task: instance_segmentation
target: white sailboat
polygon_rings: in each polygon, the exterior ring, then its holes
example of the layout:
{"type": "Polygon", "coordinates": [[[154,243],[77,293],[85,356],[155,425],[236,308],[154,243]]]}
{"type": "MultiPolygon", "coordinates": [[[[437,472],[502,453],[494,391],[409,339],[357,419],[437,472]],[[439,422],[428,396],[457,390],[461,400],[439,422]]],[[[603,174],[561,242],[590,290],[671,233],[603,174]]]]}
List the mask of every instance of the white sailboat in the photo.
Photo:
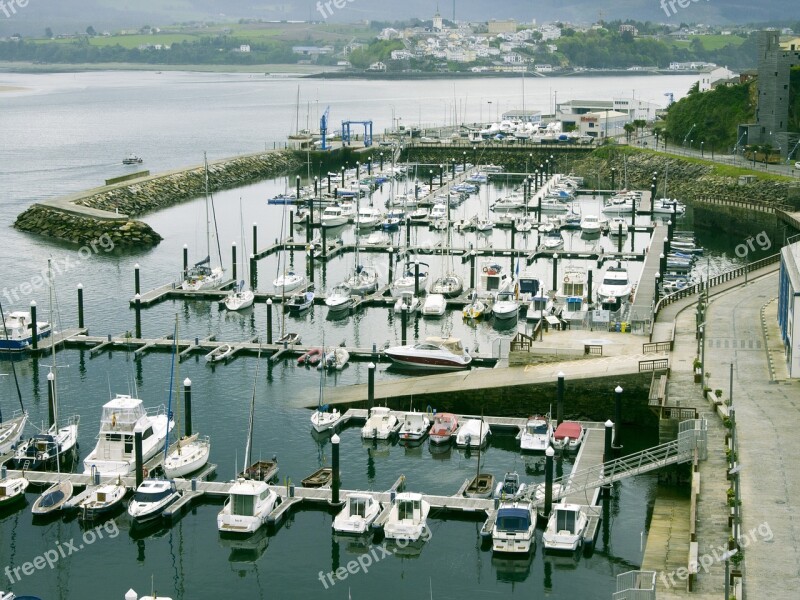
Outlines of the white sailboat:
{"type": "Polygon", "coordinates": [[[213,200],[210,196],[209,189],[209,174],[207,158],[204,153],[205,175],[205,200],[206,222],[206,244],[207,256],[185,272],[181,288],[184,290],[195,291],[203,289],[211,289],[219,287],[224,281],[224,272],[218,236],[216,229],[216,219],[214,215],[215,236],[217,240],[217,247],[220,267],[211,267],[211,252],[210,243],[211,235],[210,231],[211,217],[209,213],[209,201],[213,209],[213,200]]]}
{"type": "MultiPolygon", "coordinates": [[[[273,287],[276,294],[284,295],[297,289],[306,287],[307,283],[306,276],[302,273],[297,273],[294,269],[286,267],[286,254],[284,250],[279,256],[278,265],[278,272],[275,280],[273,280],[273,287]]],[[[286,223],[285,208],[284,204],[281,223],[281,240],[285,239],[285,227],[286,223]]]]}
{"type": "MultiPolygon", "coordinates": [[[[13,414],[12,418],[4,420],[0,410],[0,454],[6,454],[13,448],[22,437],[28,418],[28,414],[22,403],[22,398],[15,367],[14,362],[11,362],[12,371],[17,391],[18,399],[20,403],[21,409],[13,414]]],[[[0,318],[3,324],[3,330],[6,340],[10,337],[7,329],[6,320],[0,303],[0,318]]]]}
{"type": "Polygon", "coordinates": [[[240,198],[240,214],[242,250],[241,254],[242,272],[246,277],[238,282],[225,299],[224,303],[227,309],[231,311],[243,310],[252,306],[254,302],[254,292],[247,288],[247,262],[245,258],[247,254],[241,204],[240,198]]]}
{"type": "MultiPolygon", "coordinates": [[[[342,418],[343,415],[336,409],[328,410],[329,407],[324,403],[324,373],[320,369],[320,387],[319,392],[318,407],[311,416],[311,422],[312,426],[317,433],[333,430],[342,418]]],[[[324,346],[324,338],[323,340],[323,348],[324,346]]]]}

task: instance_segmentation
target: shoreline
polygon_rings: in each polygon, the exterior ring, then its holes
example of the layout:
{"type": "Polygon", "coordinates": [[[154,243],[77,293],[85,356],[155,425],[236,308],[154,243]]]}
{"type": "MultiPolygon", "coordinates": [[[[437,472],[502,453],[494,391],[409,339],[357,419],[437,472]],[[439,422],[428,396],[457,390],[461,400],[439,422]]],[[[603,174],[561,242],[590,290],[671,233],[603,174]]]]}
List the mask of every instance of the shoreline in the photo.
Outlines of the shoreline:
{"type": "Polygon", "coordinates": [[[0,85],[0,93],[20,92],[25,91],[30,91],[30,88],[27,88],[18,86],[4,85],[0,85]]]}
{"type": "Polygon", "coordinates": [[[101,71],[139,71],[162,72],[197,72],[220,73],[247,73],[283,76],[288,77],[295,76],[304,77],[334,71],[339,67],[290,64],[227,65],[207,65],[197,64],[165,65],[145,63],[47,63],[15,62],[0,61],[0,73],[25,73],[29,74],[86,72],[101,71]]]}

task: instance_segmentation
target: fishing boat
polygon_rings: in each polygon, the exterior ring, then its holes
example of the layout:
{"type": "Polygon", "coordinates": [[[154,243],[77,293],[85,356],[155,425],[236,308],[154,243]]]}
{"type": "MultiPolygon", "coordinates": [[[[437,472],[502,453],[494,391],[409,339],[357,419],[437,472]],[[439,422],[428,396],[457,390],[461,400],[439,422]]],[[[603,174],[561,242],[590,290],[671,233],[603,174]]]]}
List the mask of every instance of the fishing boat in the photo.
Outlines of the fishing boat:
{"type": "Polygon", "coordinates": [[[115,483],[108,483],[88,488],[81,496],[74,498],[79,501],[73,505],[79,510],[78,516],[80,520],[88,522],[95,521],[113,512],[122,506],[122,503],[127,493],[127,489],[118,481],[115,483]]]}
{"type": "Polygon", "coordinates": [[[369,416],[361,431],[363,439],[374,439],[383,440],[387,439],[400,428],[401,425],[396,416],[391,414],[391,410],[387,407],[376,406],[369,410],[369,416]]]}
{"type": "Polygon", "coordinates": [[[325,431],[334,430],[336,426],[341,420],[343,415],[336,409],[329,410],[328,405],[324,403],[324,380],[320,372],[320,377],[318,403],[317,409],[312,414],[310,419],[313,428],[316,432],[320,433],[325,431]]]}
{"type": "Polygon", "coordinates": [[[551,551],[574,552],[582,543],[584,533],[588,525],[588,518],[579,505],[573,504],[559,504],[554,505],[545,530],[542,537],[545,549],[551,551]]]}
{"type": "Polygon", "coordinates": [[[526,488],[525,484],[520,482],[520,478],[518,472],[506,472],[503,481],[497,483],[493,497],[503,500],[511,499],[512,500],[516,499],[526,488]]]}
{"type": "Polygon", "coordinates": [[[174,481],[157,479],[145,479],[137,488],[128,506],[128,514],[139,524],[150,522],[159,518],[166,509],[180,499],[182,494],[176,488],[174,481]]]}
{"type": "Polygon", "coordinates": [[[307,488],[318,488],[329,487],[333,477],[333,471],[331,467],[323,467],[318,469],[313,473],[307,477],[301,480],[301,486],[307,488]]]}
{"type": "Polygon", "coordinates": [[[427,519],[430,508],[428,502],[418,493],[404,492],[396,495],[395,500],[384,527],[384,535],[387,540],[396,540],[408,542],[415,542],[421,538],[427,526],[427,519]]]}
{"type": "Polygon", "coordinates": [[[399,314],[406,310],[408,315],[417,311],[421,305],[420,299],[411,292],[403,292],[397,299],[394,305],[394,313],[399,314]]]}
{"type": "Polygon", "coordinates": [[[183,290],[194,291],[217,288],[224,282],[224,270],[222,266],[222,260],[216,221],[214,216],[214,226],[220,267],[211,267],[211,216],[209,212],[209,203],[214,204],[209,191],[209,172],[207,159],[204,154],[205,172],[205,196],[206,230],[206,248],[207,256],[186,271],[181,286],[183,290]]]}
{"type": "Polygon", "coordinates": [[[223,343],[215,348],[205,356],[206,363],[216,363],[225,361],[232,355],[234,350],[233,346],[227,343],[223,343]]]}
{"type": "Polygon", "coordinates": [[[399,430],[399,439],[405,441],[420,441],[427,435],[431,425],[430,420],[425,413],[415,412],[405,414],[403,421],[399,430]]]}
{"type": "Polygon", "coordinates": [[[452,437],[458,429],[458,419],[455,414],[447,413],[440,413],[435,414],[434,421],[429,433],[431,444],[449,444],[452,437]]]}
{"type": "Polygon", "coordinates": [[[344,508],[336,515],[331,526],[336,533],[344,534],[360,535],[368,532],[375,521],[381,512],[381,504],[370,494],[353,493],[348,496],[344,508]]]}
{"type": "Polygon", "coordinates": [[[299,294],[294,294],[289,299],[286,306],[290,313],[294,315],[298,315],[309,309],[312,305],[315,297],[314,293],[309,291],[299,294]]]}
{"type": "MultiPolygon", "coordinates": [[[[0,336],[0,352],[17,352],[26,350],[32,346],[33,341],[32,328],[32,318],[30,312],[16,311],[9,314],[3,321],[3,330],[0,336]]],[[[37,321],[36,326],[36,336],[37,342],[42,340],[50,336],[52,332],[51,324],[47,322],[37,321]]]]}
{"type": "Polygon", "coordinates": [[[564,421],[559,425],[555,429],[552,436],[552,444],[555,449],[564,449],[575,450],[580,446],[585,436],[585,429],[580,423],[564,421]]]}
{"type": "Polygon", "coordinates": [[[489,427],[484,424],[482,419],[466,419],[458,429],[456,437],[456,446],[464,448],[481,448],[486,444],[490,431],[489,427]]]}
{"type": "Polygon", "coordinates": [[[103,406],[99,436],[96,446],[84,460],[84,474],[91,475],[96,471],[102,476],[117,475],[125,476],[133,472],[135,466],[134,439],[136,432],[142,432],[142,458],[145,463],[162,449],[168,432],[174,425],[174,421],[168,418],[163,404],[157,409],[145,411],[141,400],[130,396],[118,395],[103,406]]]}
{"type": "Polygon", "coordinates": [[[73,493],[73,483],[70,479],[65,479],[52,485],[39,496],[32,506],[32,514],[35,516],[43,516],[55,513],[57,511],[61,510],[72,497],[73,493]]]}
{"type": "Polygon", "coordinates": [[[7,478],[0,480],[0,509],[3,509],[25,500],[25,491],[30,483],[25,477],[15,477],[13,478],[7,478]]]}
{"type": "Polygon", "coordinates": [[[632,287],[628,277],[627,269],[620,267],[609,267],[604,275],[602,283],[597,290],[597,301],[602,304],[603,308],[609,310],[618,310],[621,306],[629,301],[632,291],[632,287]]]}
{"type": "Polygon", "coordinates": [[[494,482],[494,475],[487,473],[479,473],[469,481],[469,483],[465,488],[463,493],[464,497],[486,499],[491,498],[493,494],[495,485],[494,482]]]}
{"type": "Polygon", "coordinates": [[[526,554],[530,552],[535,542],[535,526],[536,520],[534,510],[530,502],[515,501],[501,503],[497,511],[492,532],[492,552],[501,553],[526,554]]]}
{"type": "Polygon", "coordinates": [[[469,368],[472,358],[462,344],[460,339],[452,337],[444,338],[431,336],[423,342],[411,345],[390,347],[385,350],[385,354],[396,364],[409,368],[428,370],[457,370],[469,368]]]}
{"type": "Polygon", "coordinates": [[[444,294],[435,293],[431,293],[426,296],[422,309],[422,315],[430,317],[441,317],[446,312],[446,302],[444,294]]]}
{"type": "Polygon", "coordinates": [[[553,431],[551,420],[548,415],[536,415],[528,418],[526,424],[519,437],[520,441],[520,447],[522,451],[529,451],[544,452],[549,446],[553,431]]]}
{"type": "Polygon", "coordinates": [[[143,163],[143,159],[137,155],[132,153],[122,159],[122,165],[134,165],[143,163]]]}

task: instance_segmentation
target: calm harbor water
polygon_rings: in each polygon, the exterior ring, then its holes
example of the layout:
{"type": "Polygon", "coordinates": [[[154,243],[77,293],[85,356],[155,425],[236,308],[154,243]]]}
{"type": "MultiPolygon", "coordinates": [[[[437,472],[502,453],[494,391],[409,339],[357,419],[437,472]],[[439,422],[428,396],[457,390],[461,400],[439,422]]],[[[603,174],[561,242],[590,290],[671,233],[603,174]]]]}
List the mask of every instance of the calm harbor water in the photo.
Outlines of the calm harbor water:
{"type": "MultiPolygon", "coordinates": [[[[142,265],[142,287],[148,289],[177,278],[184,243],[192,258],[205,255],[203,200],[197,199],[144,217],[166,240],[145,253],[102,252],[80,261],[75,247],[23,234],[11,228],[15,216],[32,202],[98,185],[102,180],[125,172],[119,160],[131,151],[142,155],[152,173],[201,162],[204,149],[212,159],[273,146],[294,129],[296,86],[301,85],[300,127],[331,104],[332,120],[374,118],[378,129],[391,126],[393,115],[405,124],[450,121],[455,105],[468,120],[478,120],[481,112],[517,108],[522,100],[521,80],[493,80],[491,97],[481,82],[333,82],[258,78],[250,75],[91,73],[71,75],[0,75],[0,83],[27,88],[22,92],[0,94],[0,123],[4,139],[0,149],[0,213],[4,244],[0,252],[0,292],[4,310],[23,309],[34,298],[46,316],[49,306],[46,291],[23,296],[20,286],[45,268],[47,259],[72,258],[74,266],[56,279],[58,327],[71,327],[77,322],[75,286],[82,282],[86,291],[86,321],[93,335],[118,334],[135,327],[128,301],[133,292],[133,264],[142,265]]],[[[0,515],[0,569],[18,566],[71,539],[85,544],[81,550],[12,585],[5,574],[0,588],[52,598],[122,598],[129,587],[148,592],[152,575],[159,593],[186,600],[236,593],[242,597],[319,598],[427,597],[460,598],[481,594],[563,598],[609,598],[616,574],[639,566],[642,536],[657,485],[653,475],[619,483],[592,557],[569,558],[544,556],[540,544],[530,561],[499,561],[480,548],[479,521],[432,514],[432,537],[417,557],[392,556],[326,590],[318,576],[344,565],[369,548],[331,538],[331,515],[315,510],[298,512],[275,535],[261,536],[238,548],[219,538],[214,521],[219,505],[201,504],[170,529],[133,533],[126,515],[116,518],[119,534],[89,543],[76,520],[33,525],[29,508],[36,495],[28,494],[28,507],[0,515]]],[[[91,360],[86,352],[66,351],[57,355],[61,415],[79,414],[81,457],[94,446],[102,404],[114,393],[135,393],[151,407],[168,401],[169,355],[158,354],[135,361],[130,353],[115,351],[91,360]]],[[[282,477],[297,481],[330,460],[330,441],[312,437],[304,404],[317,400],[320,376],[289,361],[268,371],[262,364],[257,389],[255,453],[278,456],[282,477]]],[[[451,494],[475,471],[477,457],[454,449],[442,455],[430,453],[427,443],[417,448],[363,444],[356,428],[342,433],[343,487],[383,490],[404,473],[411,491],[451,494]]],[[[212,370],[200,358],[180,365],[179,377],[194,381],[194,427],[212,438],[212,461],[218,465],[218,480],[230,479],[243,458],[248,405],[257,360],[246,357],[212,370]]],[[[244,315],[230,315],[207,303],[169,301],[143,312],[143,335],[157,338],[171,332],[177,313],[181,336],[233,340],[265,334],[266,308],[260,304],[244,315]]],[[[229,264],[231,242],[241,243],[242,221],[248,248],[251,223],[258,222],[260,246],[280,236],[283,207],[266,205],[266,198],[287,188],[287,180],[277,179],[215,194],[223,259],[229,264]]],[[[399,341],[399,321],[387,310],[370,309],[341,320],[329,321],[322,306],[298,320],[275,318],[275,331],[298,331],[306,342],[366,346],[399,341]]],[[[659,102],[666,90],[682,95],[692,82],[690,76],[541,80],[526,83],[526,104],[546,111],[556,84],[560,99],[629,94],[659,102]]],[[[495,435],[480,462],[498,477],[513,469],[534,483],[544,480],[541,459],[521,456],[513,436],[495,435]]],[[[413,326],[417,338],[449,332],[488,353],[517,329],[498,330],[489,322],[472,327],[451,316],[438,321],[420,321],[413,326]]],[[[16,362],[24,402],[36,424],[46,419],[46,376],[50,359],[16,362]]],[[[333,286],[353,264],[352,254],[318,266],[314,276],[321,290],[333,286]]],[[[481,212],[505,191],[502,181],[455,211],[457,219],[481,212]]],[[[454,245],[507,247],[509,231],[499,230],[486,237],[471,233],[453,238],[454,245]]],[[[366,381],[366,365],[355,362],[341,373],[324,377],[326,387],[366,381]]],[[[18,405],[12,377],[0,377],[0,404],[5,414],[18,405]]],[[[566,250],[612,248],[607,238],[586,241],[577,232],[566,239],[566,250]]],[[[729,264],[737,241],[720,241],[713,251],[713,271],[729,264]]],[[[278,269],[277,256],[259,262],[259,289],[267,291],[278,269]]],[[[626,446],[631,451],[657,442],[654,430],[632,433],[626,446]]],[[[441,235],[420,229],[412,234],[418,244],[439,241],[441,235]]],[[[542,261],[527,269],[550,282],[552,265],[542,261]]],[[[581,199],[583,214],[599,209],[599,200],[581,199]]],[[[442,268],[440,257],[424,257],[434,275],[442,268]]],[[[379,205],[391,192],[387,185],[372,198],[379,205]]],[[[375,255],[374,265],[386,271],[386,256],[375,255]]],[[[304,256],[289,257],[297,268],[305,268],[304,256]]],[[[10,363],[0,361],[0,375],[10,375],[10,363]]],[[[394,377],[380,364],[378,378],[394,377]]],[[[353,229],[344,229],[343,240],[353,240],[353,229]]],[[[648,241],[637,235],[636,251],[648,241]]],[[[628,265],[635,277],[641,264],[628,265]]]]}

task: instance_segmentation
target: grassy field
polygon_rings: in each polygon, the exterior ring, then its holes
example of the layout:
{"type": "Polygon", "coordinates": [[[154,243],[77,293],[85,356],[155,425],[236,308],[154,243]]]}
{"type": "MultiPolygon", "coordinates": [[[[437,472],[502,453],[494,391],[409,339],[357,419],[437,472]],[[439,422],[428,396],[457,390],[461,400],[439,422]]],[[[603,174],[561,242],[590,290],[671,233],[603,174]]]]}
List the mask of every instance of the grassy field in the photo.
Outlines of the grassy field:
{"type": "Polygon", "coordinates": [[[705,50],[717,50],[729,45],[738,46],[742,44],[745,40],[739,36],[731,35],[703,35],[701,36],[691,36],[686,40],[671,40],[672,45],[681,48],[688,48],[694,39],[699,39],[705,50]]]}
{"type": "Polygon", "coordinates": [[[236,73],[292,74],[307,75],[340,70],[339,68],[314,65],[282,64],[238,65],[167,65],[139,63],[118,63],[36,64],[29,62],[0,62],[0,72],[43,73],[54,73],[92,71],[170,71],[236,73]]]}

